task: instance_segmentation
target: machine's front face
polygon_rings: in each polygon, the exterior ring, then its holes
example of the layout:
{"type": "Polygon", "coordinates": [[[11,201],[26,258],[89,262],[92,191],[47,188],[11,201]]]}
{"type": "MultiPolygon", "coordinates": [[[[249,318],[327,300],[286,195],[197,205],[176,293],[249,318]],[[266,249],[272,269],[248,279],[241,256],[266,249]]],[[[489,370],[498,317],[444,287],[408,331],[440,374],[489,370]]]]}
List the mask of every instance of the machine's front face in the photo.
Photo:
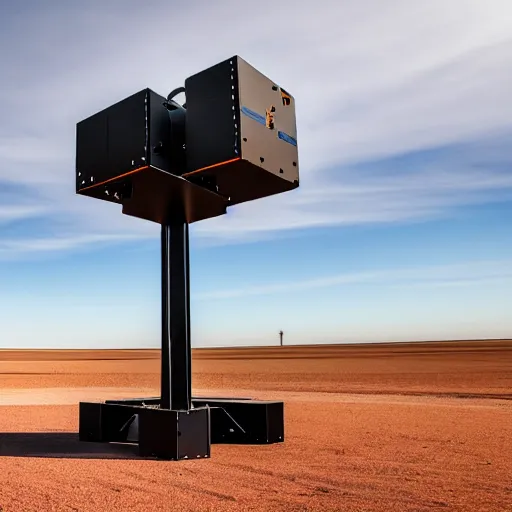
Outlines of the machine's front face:
{"type": "Polygon", "coordinates": [[[242,59],[238,59],[238,74],[240,78],[240,100],[241,150],[243,158],[254,165],[258,166],[289,183],[298,185],[299,179],[296,120],[295,115],[295,101],[292,96],[242,59]]]}

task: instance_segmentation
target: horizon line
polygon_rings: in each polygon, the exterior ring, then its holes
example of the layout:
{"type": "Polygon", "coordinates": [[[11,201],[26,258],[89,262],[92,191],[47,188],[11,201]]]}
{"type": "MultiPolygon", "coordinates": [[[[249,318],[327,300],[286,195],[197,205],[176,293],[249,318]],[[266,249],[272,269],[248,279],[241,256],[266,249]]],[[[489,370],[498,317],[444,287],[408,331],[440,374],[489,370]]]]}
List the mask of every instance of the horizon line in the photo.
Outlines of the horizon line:
{"type": "MultiPolygon", "coordinates": [[[[295,344],[249,345],[213,346],[192,347],[192,351],[209,350],[232,350],[255,349],[265,349],[274,348],[278,349],[289,348],[341,347],[349,347],[383,345],[450,343],[467,343],[490,342],[504,342],[508,341],[512,342],[512,337],[507,338],[480,338],[468,339],[464,338],[456,339],[409,340],[358,342],[332,343],[295,344]]],[[[101,352],[119,352],[123,351],[128,352],[142,351],[146,352],[153,351],[161,351],[160,347],[146,348],[135,348],[130,348],[0,348],[0,353],[4,352],[84,352],[88,351],[101,352]]]]}

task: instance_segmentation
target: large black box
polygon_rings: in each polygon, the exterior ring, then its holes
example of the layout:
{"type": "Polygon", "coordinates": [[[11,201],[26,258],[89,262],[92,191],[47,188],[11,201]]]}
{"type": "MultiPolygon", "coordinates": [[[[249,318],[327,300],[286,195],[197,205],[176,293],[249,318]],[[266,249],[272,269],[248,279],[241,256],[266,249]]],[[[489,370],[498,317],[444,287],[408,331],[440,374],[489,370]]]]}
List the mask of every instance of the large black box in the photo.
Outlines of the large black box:
{"type": "Polygon", "coordinates": [[[123,428],[135,414],[133,408],[122,405],[114,404],[108,404],[101,402],[80,402],[79,407],[79,440],[89,442],[125,442],[127,439],[127,430],[123,428]]]}
{"type": "Polygon", "coordinates": [[[138,434],[139,438],[139,455],[147,457],[155,456],[162,459],[175,460],[203,458],[209,458],[211,445],[210,436],[210,411],[207,406],[186,411],[180,411],[151,408],[145,408],[139,416],[138,434]]]}
{"type": "Polygon", "coordinates": [[[214,179],[220,194],[227,196],[231,205],[291,190],[299,186],[297,135],[295,113],[295,100],[290,94],[238,56],[229,59],[192,76],[185,81],[187,105],[186,128],[186,150],[187,172],[184,176],[191,180],[214,179]]]}
{"type": "Polygon", "coordinates": [[[211,443],[258,444],[272,444],[284,441],[284,404],[280,401],[267,401],[253,400],[196,398],[192,401],[197,408],[208,405],[211,409],[211,443]]]}
{"type": "Polygon", "coordinates": [[[176,215],[184,213],[187,222],[194,222],[226,213],[226,200],[212,191],[183,179],[181,175],[185,170],[185,109],[167,110],[165,98],[148,89],[145,89],[77,123],[76,164],[76,193],[123,205],[123,213],[162,224],[166,223],[176,215]]]}
{"type": "Polygon", "coordinates": [[[132,405],[129,401],[122,401],[118,403],[90,402],[81,402],[79,406],[79,441],[113,443],[138,443],[139,455],[145,457],[154,457],[162,459],[174,460],[210,457],[211,438],[210,431],[210,409],[207,405],[194,408],[188,411],[161,409],[157,407],[150,407],[138,405],[142,402],[136,399],[132,405]]]}

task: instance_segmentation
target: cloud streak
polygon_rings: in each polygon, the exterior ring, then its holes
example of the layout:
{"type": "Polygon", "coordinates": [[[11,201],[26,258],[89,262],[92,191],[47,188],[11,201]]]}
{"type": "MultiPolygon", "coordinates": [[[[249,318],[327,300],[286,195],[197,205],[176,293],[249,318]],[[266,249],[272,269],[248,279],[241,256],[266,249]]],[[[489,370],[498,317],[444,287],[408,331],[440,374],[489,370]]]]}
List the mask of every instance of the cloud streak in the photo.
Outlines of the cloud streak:
{"type": "Polygon", "coordinates": [[[138,234],[109,234],[105,235],[97,234],[86,234],[82,235],[75,235],[48,237],[22,238],[16,239],[4,239],[0,240],[0,259],[18,259],[22,256],[53,253],[57,252],[81,250],[93,246],[108,245],[127,242],[140,241],[142,236],[138,234]]]}
{"type": "Polygon", "coordinates": [[[41,215],[45,212],[44,208],[36,206],[26,206],[21,204],[19,205],[0,205],[0,224],[4,223],[8,223],[19,220],[24,219],[30,218],[37,217],[41,215]]]}
{"type": "Polygon", "coordinates": [[[502,284],[504,280],[512,280],[512,260],[490,260],[492,261],[465,262],[448,265],[406,267],[395,269],[387,269],[368,272],[361,272],[333,275],[319,278],[279,283],[271,283],[255,286],[198,293],[192,296],[193,300],[204,301],[233,299],[242,297],[287,294],[308,290],[362,284],[373,284],[397,287],[428,287],[432,288],[470,286],[489,284],[502,284]]]}

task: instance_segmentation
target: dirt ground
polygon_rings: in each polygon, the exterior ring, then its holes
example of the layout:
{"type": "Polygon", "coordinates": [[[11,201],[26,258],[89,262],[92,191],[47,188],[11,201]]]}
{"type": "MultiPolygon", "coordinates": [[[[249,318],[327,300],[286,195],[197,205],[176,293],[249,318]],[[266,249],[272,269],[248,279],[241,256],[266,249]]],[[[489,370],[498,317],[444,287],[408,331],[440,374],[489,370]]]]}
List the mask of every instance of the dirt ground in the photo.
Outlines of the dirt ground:
{"type": "Polygon", "coordinates": [[[159,394],[159,351],[0,351],[0,512],[45,511],[229,511],[234,510],[289,511],[512,511],[512,341],[488,341],[241,349],[194,350],[193,383],[195,395],[231,395],[285,400],[285,443],[267,446],[212,445],[212,459],[174,462],[146,460],[108,446],[77,442],[78,401],[159,394]]]}

